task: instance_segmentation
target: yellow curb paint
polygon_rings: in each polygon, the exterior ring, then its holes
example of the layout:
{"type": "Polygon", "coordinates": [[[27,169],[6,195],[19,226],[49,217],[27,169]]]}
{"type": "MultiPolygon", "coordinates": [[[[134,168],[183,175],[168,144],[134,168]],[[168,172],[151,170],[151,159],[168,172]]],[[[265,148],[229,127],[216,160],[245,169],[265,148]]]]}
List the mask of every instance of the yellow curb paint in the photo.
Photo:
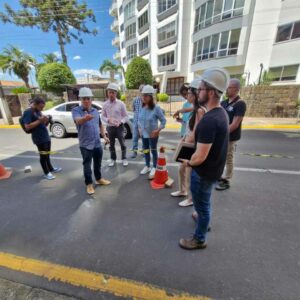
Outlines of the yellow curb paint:
{"type": "Polygon", "coordinates": [[[0,125],[0,129],[16,129],[21,128],[21,126],[16,124],[17,125],[0,125]]]}
{"type": "MultiPolygon", "coordinates": [[[[267,124],[265,125],[243,125],[242,128],[245,129],[300,129],[300,125],[286,124],[287,125],[273,124],[267,124]]],[[[165,128],[170,129],[177,129],[179,130],[181,128],[180,125],[174,124],[170,124],[165,126],[167,127],[165,128]]]]}
{"type": "Polygon", "coordinates": [[[201,296],[193,296],[186,293],[182,293],[178,291],[171,291],[147,284],[103,274],[66,266],[51,263],[44,261],[18,256],[8,253],[0,252],[0,266],[8,269],[27,273],[46,278],[50,281],[56,281],[72,285],[77,287],[81,287],[96,291],[108,293],[118,296],[125,297],[132,297],[133,299],[172,300],[211,300],[213,299],[201,296]]]}

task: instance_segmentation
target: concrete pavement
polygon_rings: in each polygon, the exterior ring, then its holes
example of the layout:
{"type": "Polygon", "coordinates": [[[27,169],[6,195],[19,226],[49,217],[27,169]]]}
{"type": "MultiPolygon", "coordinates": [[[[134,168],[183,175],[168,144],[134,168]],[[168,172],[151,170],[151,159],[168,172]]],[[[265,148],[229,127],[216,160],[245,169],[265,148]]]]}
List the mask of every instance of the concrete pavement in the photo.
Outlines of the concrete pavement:
{"type": "MultiPolygon", "coordinates": [[[[152,191],[147,179],[138,174],[143,164],[141,156],[125,169],[120,165],[113,169],[103,166],[104,176],[112,180],[113,186],[97,188],[94,198],[85,195],[81,166],[81,161],[76,138],[60,140],[53,139],[53,149],[63,152],[53,156],[55,162],[64,168],[55,181],[49,182],[42,179],[36,152],[29,137],[19,129],[0,130],[0,158],[2,163],[15,169],[11,180],[0,181],[0,253],[24,258],[21,272],[8,266],[0,269],[0,276],[5,278],[32,286],[83,299],[114,299],[118,297],[112,292],[94,291],[87,287],[87,283],[82,279],[82,287],[63,282],[60,275],[52,279],[27,272],[24,268],[29,268],[31,259],[43,264],[47,263],[100,273],[142,284],[147,283],[157,291],[176,291],[217,299],[298,299],[300,292],[299,284],[300,272],[299,239],[297,233],[300,229],[299,180],[300,163],[299,150],[300,134],[296,132],[285,132],[245,131],[236,156],[236,171],[233,186],[228,192],[214,193],[212,230],[208,239],[208,247],[205,251],[186,252],[178,247],[178,239],[192,234],[194,225],[190,215],[192,208],[183,209],[177,206],[178,201],[169,196],[170,190],[152,191]],[[28,164],[32,165],[33,173],[24,174],[21,170],[28,164]],[[280,157],[251,156],[250,154],[276,154],[280,157]],[[276,174],[268,171],[273,169],[281,171],[276,174]]],[[[160,143],[173,148],[179,139],[177,133],[163,133],[160,143]]],[[[176,178],[176,163],[168,165],[171,177],[176,178]]],[[[131,290],[126,283],[121,285],[128,294],[131,290]]],[[[168,152],[168,161],[171,161],[172,152],[168,152]]]]}

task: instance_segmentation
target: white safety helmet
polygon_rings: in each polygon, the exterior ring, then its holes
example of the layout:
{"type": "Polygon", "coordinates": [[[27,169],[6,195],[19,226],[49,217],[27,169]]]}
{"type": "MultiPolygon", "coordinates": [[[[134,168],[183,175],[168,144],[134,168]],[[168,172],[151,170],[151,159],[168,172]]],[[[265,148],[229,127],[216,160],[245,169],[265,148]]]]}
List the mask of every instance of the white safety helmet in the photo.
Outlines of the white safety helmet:
{"type": "Polygon", "coordinates": [[[112,90],[118,92],[119,88],[118,84],[114,83],[109,83],[106,89],[108,90],[112,90]]]}
{"type": "Polygon", "coordinates": [[[143,88],[141,93],[144,94],[152,95],[156,92],[155,91],[153,87],[149,85],[145,85],[143,88]]]}
{"type": "Polygon", "coordinates": [[[93,94],[90,88],[85,87],[81,87],[83,88],[80,88],[79,93],[79,97],[82,98],[86,97],[89,98],[93,97],[93,94]]]}
{"type": "Polygon", "coordinates": [[[204,71],[204,72],[201,77],[201,80],[207,83],[220,92],[223,93],[225,92],[229,84],[230,77],[228,73],[225,69],[221,68],[211,68],[204,71]]]}
{"type": "Polygon", "coordinates": [[[193,79],[189,85],[189,88],[192,88],[199,89],[199,88],[201,81],[201,77],[199,77],[194,79],[193,79]]]}

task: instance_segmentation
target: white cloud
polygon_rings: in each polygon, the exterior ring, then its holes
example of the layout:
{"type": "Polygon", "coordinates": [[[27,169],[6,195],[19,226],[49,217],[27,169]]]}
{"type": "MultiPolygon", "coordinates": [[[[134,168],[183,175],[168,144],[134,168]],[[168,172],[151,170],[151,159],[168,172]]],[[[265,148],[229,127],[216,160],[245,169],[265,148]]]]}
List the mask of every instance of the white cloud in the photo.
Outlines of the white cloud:
{"type": "Polygon", "coordinates": [[[54,56],[55,54],[57,58],[62,58],[61,53],[60,51],[57,51],[53,52],[54,56]]]}
{"type": "Polygon", "coordinates": [[[77,55],[73,57],[73,60],[80,60],[81,58],[81,56],[77,55]]]}
{"type": "Polygon", "coordinates": [[[78,69],[73,72],[76,77],[82,77],[88,75],[102,76],[101,75],[101,74],[98,70],[92,69],[78,69]]]}

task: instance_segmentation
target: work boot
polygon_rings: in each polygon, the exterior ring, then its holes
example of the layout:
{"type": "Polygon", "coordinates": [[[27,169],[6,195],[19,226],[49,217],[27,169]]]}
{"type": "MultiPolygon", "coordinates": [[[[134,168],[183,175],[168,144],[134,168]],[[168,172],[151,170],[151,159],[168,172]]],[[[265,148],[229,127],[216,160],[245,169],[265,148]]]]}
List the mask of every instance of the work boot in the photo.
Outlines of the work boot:
{"type": "Polygon", "coordinates": [[[204,240],[203,242],[199,241],[195,238],[194,237],[190,239],[180,239],[179,244],[180,247],[187,250],[205,249],[207,246],[206,242],[204,240]]]}
{"type": "Polygon", "coordinates": [[[88,184],[87,187],[87,193],[90,195],[94,194],[95,192],[93,185],[94,184],[88,184]]]}
{"type": "Polygon", "coordinates": [[[216,190],[221,191],[226,190],[230,188],[230,183],[229,181],[225,179],[221,179],[218,183],[215,188],[216,190]]]}
{"type": "Polygon", "coordinates": [[[102,178],[98,180],[96,180],[96,184],[98,185],[102,185],[107,186],[105,185],[109,185],[112,183],[110,181],[103,178],[102,178]]]}
{"type": "MultiPolygon", "coordinates": [[[[198,221],[198,215],[196,211],[195,210],[192,214],[192,217],[195,223],[199,222],[198,221]]],[[[211,228],[209,225],[207,231],[208,232],[212,231],[211,230],[211,228]]]]}

